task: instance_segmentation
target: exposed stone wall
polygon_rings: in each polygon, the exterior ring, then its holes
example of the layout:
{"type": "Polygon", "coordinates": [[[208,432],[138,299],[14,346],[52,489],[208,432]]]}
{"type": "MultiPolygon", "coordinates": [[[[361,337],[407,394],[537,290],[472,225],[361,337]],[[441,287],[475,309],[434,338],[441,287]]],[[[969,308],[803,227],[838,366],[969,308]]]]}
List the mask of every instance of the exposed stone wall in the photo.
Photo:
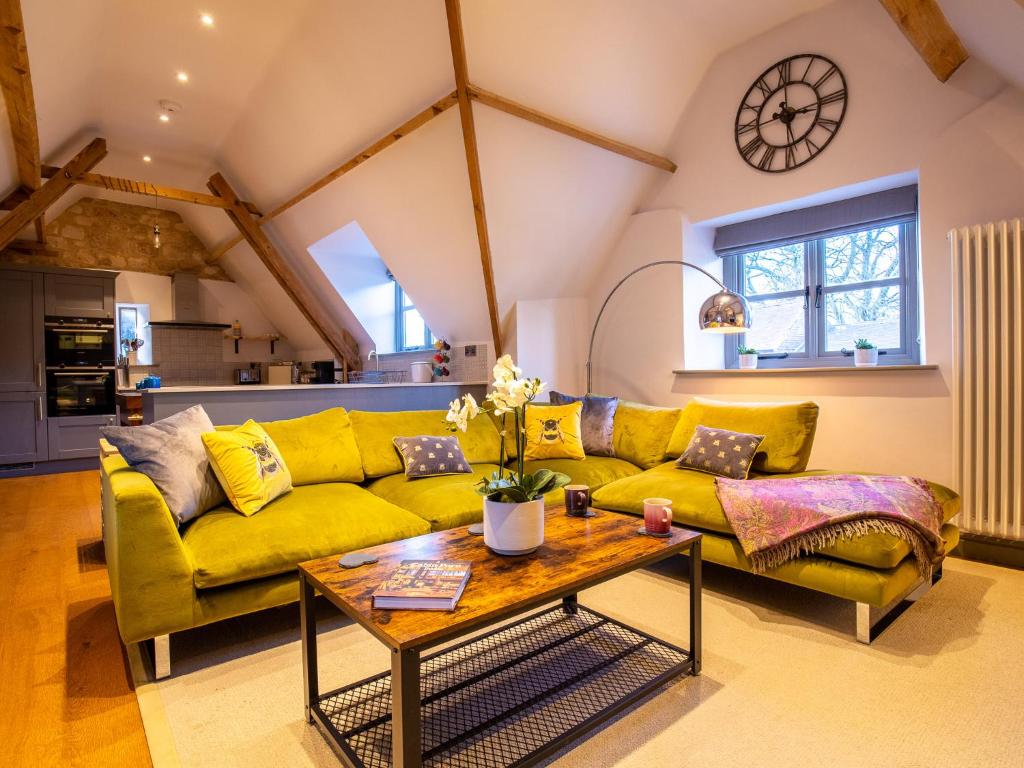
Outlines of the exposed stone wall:
{"type": "Polygon", "coordinates": [[[88,197],[83,197],[46,225],[47,252],[28,254],[8,250],[3,253],[3,261],[20,264],[122,270],[170,275],[176,272],[193,273],[204,279],[231,280],[219,266],[206,263],[210,254],[177,212],[88,197]],[[158,224],[161,232],[161,248],[153,247],[153,227],[158,224]]]}

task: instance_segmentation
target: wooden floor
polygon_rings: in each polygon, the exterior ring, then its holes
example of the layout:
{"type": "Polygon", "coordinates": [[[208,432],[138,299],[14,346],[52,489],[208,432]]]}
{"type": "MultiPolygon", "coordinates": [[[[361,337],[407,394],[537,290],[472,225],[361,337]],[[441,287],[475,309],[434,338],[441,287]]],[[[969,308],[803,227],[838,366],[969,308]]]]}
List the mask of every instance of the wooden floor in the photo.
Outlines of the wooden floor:
{"type": "Polygon", "coordinates": [[[124,651],[117,632],[100,537],[99,473],[91,471],[37,477],[0,480],[0,765],[9,766],[89,765],[148,766],[152,765],[124,651]]]}

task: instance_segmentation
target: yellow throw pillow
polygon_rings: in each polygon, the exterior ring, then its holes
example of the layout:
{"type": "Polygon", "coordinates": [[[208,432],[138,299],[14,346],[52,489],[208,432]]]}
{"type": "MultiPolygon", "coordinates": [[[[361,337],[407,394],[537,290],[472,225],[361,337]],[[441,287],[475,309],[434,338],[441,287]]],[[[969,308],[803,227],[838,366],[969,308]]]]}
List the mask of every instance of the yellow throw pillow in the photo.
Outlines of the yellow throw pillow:
{"type": "Polygon", "coordinates": [[[585,459],[581,436],[581,416],[583,403],[578,401],[567,405],[551,406],[527,406],[526,411],[525,422],[526,442],[524,459],[529,460],[553,459],[558,458],[585,459]]]}
{"type": "Polygon", "coordinates": [[[276,445],[264,429],[252,419],[232,431],[218,431],[201,434],[212,467],[232,506],[246,516],[252,515],[276,498],[293,490],[291,476],[276,445]]]}

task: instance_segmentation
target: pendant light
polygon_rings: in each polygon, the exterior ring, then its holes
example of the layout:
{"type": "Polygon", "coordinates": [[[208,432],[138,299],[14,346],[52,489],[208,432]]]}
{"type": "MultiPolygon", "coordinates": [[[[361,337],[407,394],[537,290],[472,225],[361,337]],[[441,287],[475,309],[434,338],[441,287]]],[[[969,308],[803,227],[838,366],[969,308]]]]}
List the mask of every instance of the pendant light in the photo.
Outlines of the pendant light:
{"type": "MultiPolygon", "coordinates": [[[[159,249],[161,246],[160,230],[159,223],[155,223],[153,229],[153,245],[155,249],[159,249]]],[[[156,210],[159,212],[159,199],[158,192],[154,185],[154,193],[156,210]]]]}

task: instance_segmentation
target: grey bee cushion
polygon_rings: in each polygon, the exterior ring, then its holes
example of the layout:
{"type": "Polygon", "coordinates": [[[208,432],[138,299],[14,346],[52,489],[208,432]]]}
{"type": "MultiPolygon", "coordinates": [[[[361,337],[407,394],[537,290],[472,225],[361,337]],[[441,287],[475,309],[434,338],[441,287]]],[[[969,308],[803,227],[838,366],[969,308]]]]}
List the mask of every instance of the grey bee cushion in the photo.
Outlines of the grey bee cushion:
{"type": "Polygon", "coordinates": [[[754,457],[765,436],[741,433],[698,425],[686,449],[676,462],[677,468],[694,470],[729,478],[745,480],[749,474],[754,457]]]}
{"type": "Polygon", "coordinates": [[[613,431],[614,419],[618,404],[618,398],[590,395],[574,396],[552,391],[549,395],[550,404],[563,405],[582,401],[581,434],[584,451],[587,455],[613,457],[615,453],[613,445],[613,431]]]}
{"type": "Polygon", "coordinates": [[[394,437],[393,442],[402,457],[407,479],[413,479],[443,475],[472,473],[472,468],[463,453],[456,436],[428,436],[394,437]]]}
{"type": "Polygon", "coordinates": [[[202,405],[196,405],[152,424],[132,427],[101,427],[100,434],[119,451],[129,465],[152,479],[176,521],[180,525],[225,502],[226,497],[210,465],[201,436],[204,432],[211,432],[215,429],[202,405]]]}

